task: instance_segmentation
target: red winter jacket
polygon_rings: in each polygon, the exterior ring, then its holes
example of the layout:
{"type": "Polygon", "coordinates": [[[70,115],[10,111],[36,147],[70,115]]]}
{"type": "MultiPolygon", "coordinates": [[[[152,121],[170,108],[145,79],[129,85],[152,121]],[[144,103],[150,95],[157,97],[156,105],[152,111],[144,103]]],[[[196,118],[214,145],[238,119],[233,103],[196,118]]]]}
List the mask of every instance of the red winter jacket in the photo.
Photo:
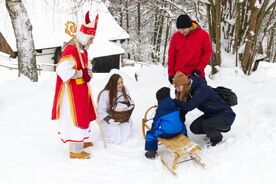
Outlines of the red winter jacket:
{"type": "Polygon", "coordinates": [[[211,43],[210,38],[207,32],[200,27],[194,20],[193,22],[193,30],[189,34],[185,36],[178,31],[174,33],[171,39],[169,48],[168,57],[168,75],[173,76],[178,71],[182,71],[185,75],[190,76],[195,69],[201,72],[200,77],[205,77],[204,69],[209,62],[212,52],[212,47],[211,43]]]}

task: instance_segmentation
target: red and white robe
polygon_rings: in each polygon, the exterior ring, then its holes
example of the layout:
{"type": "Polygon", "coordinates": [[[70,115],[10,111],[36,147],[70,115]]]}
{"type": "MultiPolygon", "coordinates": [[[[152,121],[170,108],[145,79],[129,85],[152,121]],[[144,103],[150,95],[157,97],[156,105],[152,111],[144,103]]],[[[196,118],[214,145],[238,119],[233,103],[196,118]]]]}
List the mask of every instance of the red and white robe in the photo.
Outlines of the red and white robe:
{"type": "MultiPolygon", "coordinates": [[[[77,48],[72,44],[68,44],[63,51],[60,59],[58,64],[56,68],[57,77],[55,94],[52,112],[52,120],[56,120],[59,119],[59,126],[58,131],[63,142],[82,142],[86,139],[89,138],[88,134],[90,130],[90,122],[96,119],[96,115],[91,98],[91,93],[89,90],[88,84],[81,78],[73,79],[72,77],[75,75],[76,71],[82,69],[81,63],[78,55],[77,48]]],[[[88,64],[88,56],[86,50],[81,50],[82,58],[86,68],[88,64]]]]}

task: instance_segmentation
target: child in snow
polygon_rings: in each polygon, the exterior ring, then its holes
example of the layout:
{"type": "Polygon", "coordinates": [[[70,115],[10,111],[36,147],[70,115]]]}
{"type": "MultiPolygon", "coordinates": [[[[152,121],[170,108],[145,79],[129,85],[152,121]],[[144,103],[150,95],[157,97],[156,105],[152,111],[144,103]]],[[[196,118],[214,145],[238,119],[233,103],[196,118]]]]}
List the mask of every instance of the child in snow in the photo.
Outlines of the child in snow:
{"type": "Polygon", "coordinates": [[[157,141],[158,137],[163,138],[171,138],[176,136],[181,133],[183,133],[186,137],[187,135],[187,130],[185,124],[181,120],[179,111],[173,99],[171,99],[170,94],[170,89],[166,87],[162,87],[164,88],[159,89],[156,94],[156,97],[158,101],[158,109],[157,107],[156,112],[152,125],[151,130],[148,131],[146,135],[145,150],[147,151],[145,154],[146,157],[152,159],[156,157],[156,152],[158,148],[158,143],[157,141]]]}
{"type": "MultiPolygon", "coordinates": [[[[114,103],[122,101],[127,101],[131,103],[135,103],[129,98],[129,93],[125,86],[123,82],[123,78],[118,74],[113,74],[109,79],[109,80],[104,88],[99,94],[98,99],[98,103],[97,107],[98,117],[100,121],[103,132],[103,136],[106,142],[109,143],[119,144],[126,141],[130,137],[131,133],[131,130],[133,122],[132,122],[131,118],[126,122],[123,123],[117,122],[114,120],[110,112],[111,109],[114,103]]],[[[121,109],[124,109],[124,107],[120,106],[121,109]]]]}

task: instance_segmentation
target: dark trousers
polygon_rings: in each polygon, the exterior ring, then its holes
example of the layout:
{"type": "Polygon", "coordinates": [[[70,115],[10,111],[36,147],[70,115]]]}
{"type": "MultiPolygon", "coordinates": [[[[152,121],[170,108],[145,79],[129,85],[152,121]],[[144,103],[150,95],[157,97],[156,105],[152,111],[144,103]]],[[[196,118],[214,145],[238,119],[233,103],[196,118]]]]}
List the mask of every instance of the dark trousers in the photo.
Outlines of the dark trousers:
{"type": "Polygon", "coordinates": [[[227,132],[232,128],[226,123],[225,123],[223,119],[219,117],[207,117],[203,115],[202,115],[193,122],[190,126],[190,130],[195,134],[206,134],[211,140],[212,141],[219,142],[221,141],[223,137],[221,133],[222,132],[227,132]]]}

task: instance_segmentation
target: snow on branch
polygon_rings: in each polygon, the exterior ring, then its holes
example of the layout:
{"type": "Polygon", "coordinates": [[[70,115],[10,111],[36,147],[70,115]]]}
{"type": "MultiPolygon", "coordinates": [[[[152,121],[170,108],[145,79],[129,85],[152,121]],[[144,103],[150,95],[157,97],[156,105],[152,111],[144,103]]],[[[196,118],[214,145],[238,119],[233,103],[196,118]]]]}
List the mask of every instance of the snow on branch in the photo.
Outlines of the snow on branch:
{"type": "Polygon", "coordinates": [[[180,10],[184,13],[186,13],[187,12],[183,6],[175,4],[175,3],[170,0],[166,0],[167,4],[168,3],[174,7],[180,10]]]}
{"type": "Polygon", "coordinates": [[[259,9],[262,7],[262,3],[261,3],[257,0],[255,3],[255,7],[259,9]]]}
{"type": "Polygon", "coordinates": [[[208,1],[210,0],[194,0],[195,3],[201,2],[207,4],[212,4],[208,1]]]}
{"type": "Polygon", "coordinates": [[[234,26],[236,23],[236,18],[229,19],[227,18],[226,17],[225,22],[226,22],[231,25],[234,26]]]}

